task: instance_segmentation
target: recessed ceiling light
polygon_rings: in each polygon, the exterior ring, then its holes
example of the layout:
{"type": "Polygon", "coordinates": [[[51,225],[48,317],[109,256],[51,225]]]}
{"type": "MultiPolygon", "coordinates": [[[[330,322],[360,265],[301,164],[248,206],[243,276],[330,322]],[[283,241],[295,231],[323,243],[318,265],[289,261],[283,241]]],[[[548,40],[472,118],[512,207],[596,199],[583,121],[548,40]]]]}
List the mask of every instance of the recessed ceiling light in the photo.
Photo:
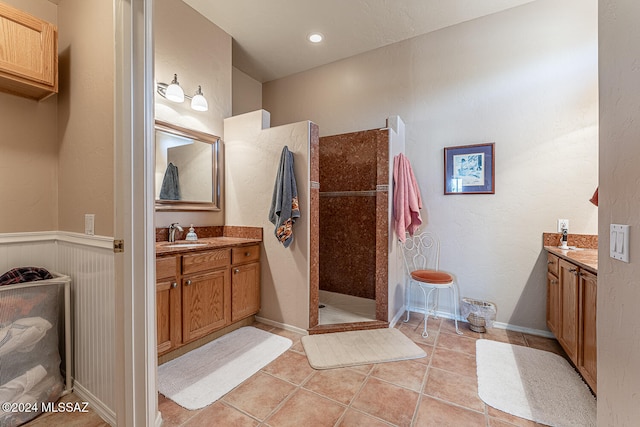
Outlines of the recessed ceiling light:
{"type": "Polygon", "coordinates": [[[324,38],[324,36],[320,33],[312,33],[308,35],[308,40],[313,43],[320,43],[324,38]]]}

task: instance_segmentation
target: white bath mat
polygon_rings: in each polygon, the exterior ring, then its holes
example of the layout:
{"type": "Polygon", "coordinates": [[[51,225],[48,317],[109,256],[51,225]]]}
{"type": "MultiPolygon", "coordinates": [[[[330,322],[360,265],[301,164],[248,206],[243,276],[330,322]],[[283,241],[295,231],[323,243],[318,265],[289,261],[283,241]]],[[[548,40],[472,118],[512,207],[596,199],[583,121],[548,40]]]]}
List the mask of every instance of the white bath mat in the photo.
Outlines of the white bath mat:
{"type": "Polygon", "coordinates": [[[596,401],[586,385],[570,364],[562,357],[550,352],[488,340],[481,339],[476,342],[476,354],[479,397],[487,404],[495,408],[513,415],[547,425],[556,426],[578,426],[583,427],[596,426],[596,401]]]}
{"type": "Polygon", "coordinates": [[[287,350],[292,344],[292,340],[252,327],[242,327],[207,344],[158,367],[158,389],[160,393],[186,409],[195,410],[211,404],[250,377],[287,350]]]}
{"type": "Polygon", "coordinates": [[[401,332],[393,327],[383,329],[377,329],[342,332],[303,336],[301,340],[310,364],[314,369],[324,369],[386,362],[413,359],[425,357],[426,353],[401,332]]]}

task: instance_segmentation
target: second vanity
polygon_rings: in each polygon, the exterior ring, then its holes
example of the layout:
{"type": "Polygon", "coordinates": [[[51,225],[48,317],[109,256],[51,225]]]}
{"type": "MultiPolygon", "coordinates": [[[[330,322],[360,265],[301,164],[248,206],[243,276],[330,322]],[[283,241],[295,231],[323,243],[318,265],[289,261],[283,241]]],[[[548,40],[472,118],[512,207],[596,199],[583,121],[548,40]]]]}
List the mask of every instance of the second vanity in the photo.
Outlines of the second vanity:
{"type": "Polygon", "coordinates": [[[256,314],[260,308],[260,255],[261,229],[259,235],[244,237],[223,236],[202,238],[196,242],[180,241],[173,243],[162,241],[156,242],[156,281],[157,335],[158,355],[163,355],[256,314]]]}
{"type": "MultiPolygon", "coordinates": [[[[544,248],[547,252],[547,325],[591,389],[596,394],[597,360],[596,312],[597,290],[597,235],[593,240],[584,235],[581,241],[572,241],[570,234],[569,246],[576,245],[578,249],[565,250],[558,248],[559,234],[544,234],[544,248]]],[[[575,236],[578,240],[582,236],[575,236]]]]}

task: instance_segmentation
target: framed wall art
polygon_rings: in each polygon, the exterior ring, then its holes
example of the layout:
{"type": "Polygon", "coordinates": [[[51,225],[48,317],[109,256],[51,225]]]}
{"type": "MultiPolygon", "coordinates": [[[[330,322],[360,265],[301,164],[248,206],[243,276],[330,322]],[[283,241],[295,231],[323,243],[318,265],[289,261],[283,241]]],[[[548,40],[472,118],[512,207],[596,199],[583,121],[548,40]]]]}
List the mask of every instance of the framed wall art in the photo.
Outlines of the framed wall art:
{"type": "Polygon", "coordinates": [[[449,147],[444,148],[444,195],[461,194],[495,194],[495,173],[494,169],[495,163],[494,143],[487,143],[483,144],[449,147]]]}

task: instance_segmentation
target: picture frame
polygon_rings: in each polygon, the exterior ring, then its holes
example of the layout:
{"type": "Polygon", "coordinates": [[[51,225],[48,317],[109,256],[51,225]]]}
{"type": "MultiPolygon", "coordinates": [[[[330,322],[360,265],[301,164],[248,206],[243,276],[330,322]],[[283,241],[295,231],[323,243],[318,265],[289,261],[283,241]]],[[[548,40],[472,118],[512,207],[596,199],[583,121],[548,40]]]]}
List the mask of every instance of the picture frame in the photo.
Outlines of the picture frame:
{"type": "Polygon", "coordinates": [[[481,144],[449,147],[444,147],[444,195],[465,194],[495,194],[495,143],[485,143],[481,144]]]}

